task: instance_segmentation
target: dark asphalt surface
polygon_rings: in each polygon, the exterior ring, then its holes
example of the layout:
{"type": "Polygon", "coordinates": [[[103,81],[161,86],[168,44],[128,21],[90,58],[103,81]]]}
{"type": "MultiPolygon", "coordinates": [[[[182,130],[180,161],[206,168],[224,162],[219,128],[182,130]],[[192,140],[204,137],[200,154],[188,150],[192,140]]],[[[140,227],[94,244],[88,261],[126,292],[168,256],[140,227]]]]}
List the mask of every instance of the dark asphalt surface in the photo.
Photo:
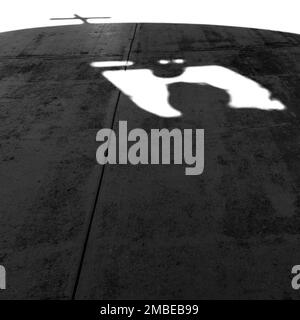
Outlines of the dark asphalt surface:
{"type": "Polygon", "coordinates": [[[85,24],[74,26],[41,28],[2,33],[0,39],[0,263],[7,268],[7,290],[0,291],[0,299],[214,299],[299,299],[299,293],[291,288],[291,267],[300,263],[300,111],[299,106],[300,36],[263,30],[198,25],[154,24],[85,24]],[[221,65],[253,79],[266,88],[288,108],[284,111],[267,111],[256,109],[233,109],[228,107],[229,98],[225,91],[210,86],[181,83],[172,84],[169,88],[171,105],[183,112],[184,117],[169,119],[161,118],[140,109],[101,75],[101,70],[89,66],[92,61],[132,60],[137,66],[158,72],[157,60],[183,57],[187,66],[221,65]],[[148,131],[153,128],[205,128],[205,172],[199,176],[184,176],[184,165],[155,165],[151,166],[97,165],[95,155],[98,144],[95,140],[97,130],[107,127],[118,128],[119,120],[128,120],[128,128],[143,128],[148,131]]]}

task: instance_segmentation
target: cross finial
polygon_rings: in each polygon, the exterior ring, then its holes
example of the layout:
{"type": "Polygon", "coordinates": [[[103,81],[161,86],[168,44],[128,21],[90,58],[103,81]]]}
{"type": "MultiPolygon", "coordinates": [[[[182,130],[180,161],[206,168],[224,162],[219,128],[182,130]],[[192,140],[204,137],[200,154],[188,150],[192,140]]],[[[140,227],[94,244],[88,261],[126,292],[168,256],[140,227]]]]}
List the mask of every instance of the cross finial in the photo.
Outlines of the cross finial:
{"type": "Polygon", "coordinates": [[[80,20],[85,24],[89,24],[88,20],[91,19],[108,19],[112,17],[82,17],[76,14],[74,14],[74,17],[70,18],[52,18],[49,20],[80,20]]]}

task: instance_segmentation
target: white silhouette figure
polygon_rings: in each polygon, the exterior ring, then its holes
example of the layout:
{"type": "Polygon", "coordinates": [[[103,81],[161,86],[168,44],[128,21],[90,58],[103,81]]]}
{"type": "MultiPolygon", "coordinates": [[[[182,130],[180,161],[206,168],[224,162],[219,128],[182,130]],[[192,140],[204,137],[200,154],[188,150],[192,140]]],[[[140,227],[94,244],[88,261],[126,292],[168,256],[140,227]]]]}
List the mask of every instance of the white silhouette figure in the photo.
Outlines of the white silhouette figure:
{"type": "MultiPolygon", "coordinates": [[[[111,82],[133,101],[138,106],[144,110],[159,116],[168,118],[181,116],[181,112],[173,108],[169,103],[169,98],[168,85],[179,82],[190,83],[195,83],[201,85],[210,85],[224,90],[230,95],[229,107],[234,108],[257,108],[263,110],[284,110],[285,106],[280,101],[271,98],[271,93],[256,82],[229,69],[221,66],[212,65],[210,66],[198,66],[186,67],[181,75],[167,78],[158,77],[149,69],[129,69],[103,71],[103,76],[111,82]]],[[[90,65],[101,68],[101,62],[95,62],[90,65]]],[[[169,63],[167,59],[158,62],[164,64],[169,63]]],[[[124,66],[132,65],[132,62],[124,62],[124,66]]],[[[174,62],[183,63],[183,60],[178,59],[174,62]]]]}

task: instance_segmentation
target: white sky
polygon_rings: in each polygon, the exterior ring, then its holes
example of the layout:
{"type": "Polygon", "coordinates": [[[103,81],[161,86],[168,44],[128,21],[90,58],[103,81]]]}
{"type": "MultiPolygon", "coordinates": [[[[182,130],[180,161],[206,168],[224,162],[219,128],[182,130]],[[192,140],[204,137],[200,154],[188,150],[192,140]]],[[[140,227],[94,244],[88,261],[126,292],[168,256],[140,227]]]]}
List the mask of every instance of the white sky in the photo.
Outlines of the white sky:
{"type": "Polygon", "coordinates": [[[111,16],[113,19],[89,21],[90,23],[102,21],[102,23],[123,22],[155,22],[178,23],[190,23],[250,27],[273,30],[300,33],[300,21],[299,17],[300,9],[300,0],[199,0],[107,0],[105,1],[97,0],[3,0],[0,9],[0,32],[29,28],[69,24],[73,23],[78,24],[78,21],[50,21],[49,19],[53,17],[72,17],[74,13],[83,16],[111,16]]]}

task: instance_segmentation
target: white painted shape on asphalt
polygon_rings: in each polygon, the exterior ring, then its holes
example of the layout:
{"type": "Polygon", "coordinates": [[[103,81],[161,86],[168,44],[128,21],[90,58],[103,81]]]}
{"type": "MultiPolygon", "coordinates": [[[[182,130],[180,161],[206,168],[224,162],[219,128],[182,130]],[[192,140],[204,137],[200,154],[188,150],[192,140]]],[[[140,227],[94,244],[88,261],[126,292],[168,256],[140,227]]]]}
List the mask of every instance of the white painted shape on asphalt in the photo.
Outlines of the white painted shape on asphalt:
{"type": "Polygon", "coordinates": [[[236,72],[224,67],[215,65],[209,66],[195,66],[185,68],[182,74],[178,76],[169,78],[157,77],[151,70],[147,69],[115,70],[103,71],[103,76],[106,78],[133,101],[138,106],[142,109],[159,116],[168,118],[182,116],[181,112],[173,108],[169,103],[169,98],[168,85],[181,82],[188,83],[193,83],[201,85],[210,85],[225,90],[230,97],[229,107],[234,108],[254,108],[267,111],[276,110],[284,110],[285,106],[278,100],[272,99],[270,91],[260,85],[256,82],[236,72]]]}
{"type": "Polygon", "coordinates": [[[161,59],[157,62],[160,64],[165,65],[170,63],[170,60],[161,59]]]}
{"type": "Polygon", "coordinates": [[[131,61],[102,61],[100,62],[92,62],[91,65],[93,67],[101,68],[102,67],[124,67],[131,66],[135,63],[131,61]]]}

